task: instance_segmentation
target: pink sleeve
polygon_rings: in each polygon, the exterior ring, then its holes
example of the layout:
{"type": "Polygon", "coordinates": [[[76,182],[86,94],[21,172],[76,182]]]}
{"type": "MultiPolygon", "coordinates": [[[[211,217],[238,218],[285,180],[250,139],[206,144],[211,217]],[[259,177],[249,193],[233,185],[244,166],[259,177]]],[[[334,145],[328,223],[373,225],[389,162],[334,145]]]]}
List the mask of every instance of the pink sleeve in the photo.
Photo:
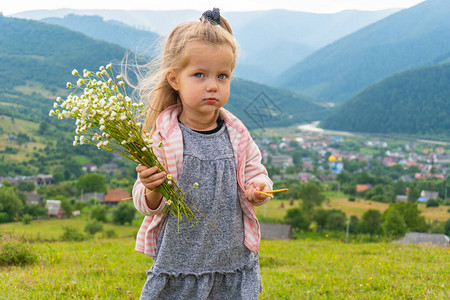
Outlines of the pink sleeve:
{"type": "MultiPolygon", "coordinates": [[[[245,189],[252,183],[256,181],[260,181],[266,183],[267,189],[272,190],[273,186],[272,180],[269,177],[266,169],[261,162],[262,158],[260,151],[255,142],[250,138],[246,148],[245,176],[245,189]]],[[[264,204],[269,201],[270,197],[267,197],[264,201],[258,204],[258,206],[264,204]]]]}
{"type": "Polygon", "coordinates": [[[132,193],[133,197],[133,201],[134,205],[139,212],[146,216],[152,216],[156,214],[158,214],[162,212],[165,206],[165,202],[164,197],[161,201],[161,203],[157,209],[153,210],[148,207],[145,196],[146,190],[145,186],[143,185],[139,179],[138,178],[134,185],[132,193]]]}

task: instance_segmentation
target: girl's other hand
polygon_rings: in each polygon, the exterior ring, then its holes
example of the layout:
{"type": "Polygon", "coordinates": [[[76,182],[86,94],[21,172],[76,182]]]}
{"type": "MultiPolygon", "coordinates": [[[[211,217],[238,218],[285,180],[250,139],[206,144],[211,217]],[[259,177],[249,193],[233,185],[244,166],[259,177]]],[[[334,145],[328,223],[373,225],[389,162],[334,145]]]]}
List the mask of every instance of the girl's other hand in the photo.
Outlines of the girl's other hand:
{"type": "Polygon", "coordinates": [[[266,184],[263,182],[256,181],[249,185],[246,190],[244,194],[247,200],[254,205],[258,205],[262,204],[266,199],[268,197],[257,192],[259,191],[265,191],[266,189],[266,184]]]}
{"type": "Polygon", "coordinates": [[[142,166],[144,165],[138,165],[136,168],[139,178],[142,183],[147,189],[151,191],[158,187],[158,186],[164,182],[166,176],[166,172],[162,172],[156,173],[160,169],[156,166],[152,167],[142,166]]]}

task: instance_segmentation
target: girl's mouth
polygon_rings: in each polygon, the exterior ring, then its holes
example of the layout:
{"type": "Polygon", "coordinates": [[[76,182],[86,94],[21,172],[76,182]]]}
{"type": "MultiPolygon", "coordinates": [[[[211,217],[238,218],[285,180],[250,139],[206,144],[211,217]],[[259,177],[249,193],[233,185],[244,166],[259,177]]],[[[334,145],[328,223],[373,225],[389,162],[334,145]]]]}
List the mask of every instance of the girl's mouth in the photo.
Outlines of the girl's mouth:
{"type": "Polygon", "coordinates": [[[219,101],[215,98],[213,97],[209,98],[204,99],[205,102],[210,103],[215,103],[219,101]]]}

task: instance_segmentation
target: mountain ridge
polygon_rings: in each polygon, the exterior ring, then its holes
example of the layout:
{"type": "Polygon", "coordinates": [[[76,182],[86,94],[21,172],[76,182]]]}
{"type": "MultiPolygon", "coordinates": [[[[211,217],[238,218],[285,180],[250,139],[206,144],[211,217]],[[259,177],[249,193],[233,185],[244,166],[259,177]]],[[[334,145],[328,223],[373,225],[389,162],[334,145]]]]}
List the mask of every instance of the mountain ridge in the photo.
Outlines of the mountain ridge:
{"type": "Polygon", "coordinates": [[[431,65],[436,58],[450,51],[450,2],[442,0],[428,0],[408,9],[398,12],[383,19],[337,41],[317,51],[298,64],[293,66],[279,76],[276,82],[277,86],[294,90],[321,101],[330,102],[344,102],[369,85],[395,73],[422,66],[431,65]]]}

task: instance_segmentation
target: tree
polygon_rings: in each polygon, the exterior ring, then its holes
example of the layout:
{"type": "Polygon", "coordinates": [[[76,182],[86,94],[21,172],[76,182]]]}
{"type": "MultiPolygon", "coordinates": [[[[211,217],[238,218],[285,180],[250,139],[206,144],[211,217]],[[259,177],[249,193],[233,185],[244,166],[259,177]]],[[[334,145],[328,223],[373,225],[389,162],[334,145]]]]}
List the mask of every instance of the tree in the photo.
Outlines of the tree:
{"type": "Polygon", "coordinates": [[[444,228],[445,234],[448,236],[450,236],[450,219],[448,219],[445,223],[444,228]]]}
{"type": "Polygon", "coordinates": [[[425,232],[428,230],[428,226],[426,223],[425,217],[420,215],[421,213],[418,207],[418,203],[404,202],[398,202],[400,203],[391,204],[388,209],[385,213],[390,209],[396,209],[400,213],[403,218],[408,230],[410,231],[425,232]]]}
{"type": "Polygon", "coordinates": [[[382,217],[381,213],[377,210],[373,209],[368,209],[362,216],[360,226],[362,232],[365,233],[369,233],[371,241],[372,239],[373,234],[377,232],[377,231],[380,227],[381,223],[381,217],[382,217]]]}
{"type": "Polygon", "coordinates": [[[63,211],[64,209],[65,215],[68,219],[69,218],[72,216],[73,208],[72,203],[71,205],[70,200],[67,199],[62,197],[58,197],[60,198],[64,198],[61,201],[61,207],[63,211]]]}
{"type": "Polygon", "coordinates": [[[91,219],[107,223],[107,213],[108,207],[105,205],[96,205],[91,208],[91,216],[90,214],[91,219]]]}
{"type": "Polygon", "coordinates": [[[360,226],[360,222],[357,216],[351,216],[350,218],[349,229],[349,233],[355,234],[355,237],[359,232],[360,226]]]}
{"type": "Polygon", "coordinates": [[[9,186],[5,185],[5,186],[0,187],[0,211],[2,214],[1,220],[4,222],[8,222],[13,221],[15,217],[16,217],[23,208],[23,204],[16,192],[16,188],[13,186],[9,186]]]}
{"type": "Polygon", "coordinates": [[[319,231],[321,232],[325,227],[327,223],[328,211],[320,207],[318,208],[316,208],[313,215],[313,219],[316,223],[319,231]]]}
{"type": "Polygon", "coordinates": [[[398,238],[405,235],[408,229],[404,219],[400,212],[396,209],[392,209],[388,210],[387,211],[383,225],[382,223],[383,233],[387,236],[393,238],[398,238]]]}
{"type": "Polygon", "coordinates": [[[302,204],[302,208],[305,213],[309,213],[312,212],[313,207],[316,206],[320,206],[325,199],[325,195],[321,194],[321,188],[316,183],[312,182],[307,182],[309,183],[304,184],[301,186],[300,195],[302,200],[303,200],[302,204]]]}
{"type": "Polygon", "coordinates": [[[103,230],[103,223],[97,220],[94,220],[87,222],[83,231],[91,235],[95,235],[98,232],[102,232],[103,230]]]}
{"type": "Polygon", "coordinates": [[[35,185],[34,181],[19,181],[18,186],[19,191],[34,191],[35,187],[35,185]]]}
{"type": "Polygon", "coordinates": [[[127,223],[131,224],[135,216],[136,210],[134,206],[130,203],[126,201],[123,201],[118,204],[118,206],[113,209],[112,218],[114,223],[123,225],[123,224],[127,223]]]}
{"type": "Polygon", "coordinates": [[[407,198],[408,202],[414,203],[417,202],[417,201],[420,196],[420,192],[421,192],[419,187],[415,186],[414,187],[413,186],[408,194],[407,198]]]}
{"type": "Polygon", "coordinates": [[[106,185],[105,178],[102,174],[89,173],[79,177],[76,186],[79,193],[84,192],[82,193],[95,192],[105,192],[106,190],[106,185]]]}
{"type": "Polygon", "coordinates": [[[346,216],[344,212],[340,210],[336,209],[331,209],[333,210],[330,210],[327,216],[326,223],[326,228],[330,230],[337,231],[341,231],[345,229],[346,225],[346,216]]]}

